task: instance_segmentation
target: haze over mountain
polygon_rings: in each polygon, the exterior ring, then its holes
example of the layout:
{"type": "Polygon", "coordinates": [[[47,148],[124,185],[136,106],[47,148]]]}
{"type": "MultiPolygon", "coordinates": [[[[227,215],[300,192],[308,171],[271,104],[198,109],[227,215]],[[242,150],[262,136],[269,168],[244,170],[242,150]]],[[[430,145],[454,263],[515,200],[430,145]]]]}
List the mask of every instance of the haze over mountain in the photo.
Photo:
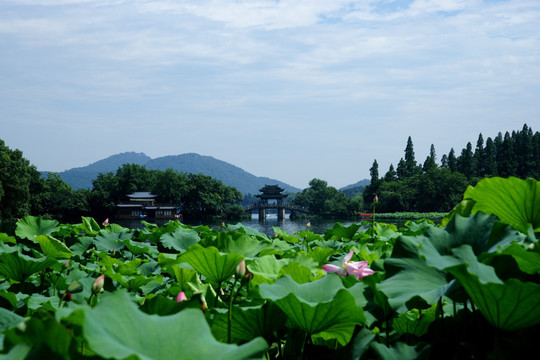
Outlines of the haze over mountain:
{"type": "Polygon", "coordinates": [[[74,189],[85,188],[92,189],[92,180],[96,178],[98,173],[115,172],[118,168],[124,164],[135,164],[144,166],[148,169],[161,170],[165,170],[169,168],[179,172],[188,173],[199,173],[211,176],[227,185],[236,187],[242,194],[257,194],[260,188],[267,184],[276,184],[285,189],[286,192],[297,192],[301,190],[278,180],[265,177],[258,177],[245,171],[242,169],[229,163],[216,159],[210,156],[205,156],[194,153],[188,153],[180,155],[165,156],[153,159],[144,153],[128,152],[116,154],[83,167],[74,168],[58,173],[61,178],[74,189]]]}

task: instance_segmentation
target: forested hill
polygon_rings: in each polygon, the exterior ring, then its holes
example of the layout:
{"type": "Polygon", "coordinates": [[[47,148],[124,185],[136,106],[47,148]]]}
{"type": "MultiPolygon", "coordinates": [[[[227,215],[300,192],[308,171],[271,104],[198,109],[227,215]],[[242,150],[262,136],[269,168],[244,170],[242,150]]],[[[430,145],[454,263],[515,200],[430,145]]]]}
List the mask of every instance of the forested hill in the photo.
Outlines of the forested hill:
{"type": "Polygon", "coordinates": [[[205,156],[194,153],[190,153],[179,155],[161,157],[153,159],[143,153],[129,152],[117,154],[83,167],[79,167],[57,173],[61,178],[74,189],[87,188],[92,189],[92,180],[96,178],[98,173],[115,172],[118,168],[124,164],[137,164],[153,170],[165,170],[169,168],[179,172],[201,174],[207,175],[219,180],[226,185],[235,187],[243,194],[255,194],[259,193],[259,189],[266,184],[277,184],[288,192],[297,192],[301,190],[280,181],[265,177],[258,177],[245,171],[242,169],[229,163],[214,158],[210,156],[205,156]]]}

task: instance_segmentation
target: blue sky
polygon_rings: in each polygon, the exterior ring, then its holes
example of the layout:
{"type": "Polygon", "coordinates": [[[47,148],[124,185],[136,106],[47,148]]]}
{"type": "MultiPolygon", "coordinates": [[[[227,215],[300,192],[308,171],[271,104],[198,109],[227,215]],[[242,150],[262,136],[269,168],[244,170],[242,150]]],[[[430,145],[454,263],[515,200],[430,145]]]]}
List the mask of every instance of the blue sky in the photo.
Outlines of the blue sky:
{"type": "Polygon", "coordinates": [[[155,157],[194,152],[227,161],[255,175],[275,178],[303,189],[312,178],[319,178],[338,188],[369,177],[369,168],[376,158],[382,174],[402,157],[408,136],[412,137],[418,162],[423,162],[433,143],[439,158],[453,147],[458,152],[470,141],[474,146],[479,133],[493,138],[500,131],[520,130],[525,123],[540,132],[540,2],[536,0],[494,1],[470,0],[294,0],[278,1],[256,0],[150,0],[146,1],[102,0],[3,0],[0,4],[0,136],[10,148],[17,148],[40,170],[59,171],[88,164],[123,151],[137,151],[155,157]]]}

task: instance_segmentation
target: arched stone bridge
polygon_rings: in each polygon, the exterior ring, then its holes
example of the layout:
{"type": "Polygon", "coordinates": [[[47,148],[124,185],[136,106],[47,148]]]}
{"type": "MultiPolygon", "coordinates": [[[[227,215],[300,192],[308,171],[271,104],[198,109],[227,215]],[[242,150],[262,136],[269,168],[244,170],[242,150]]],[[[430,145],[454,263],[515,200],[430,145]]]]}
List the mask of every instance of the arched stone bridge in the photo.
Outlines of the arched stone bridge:
{"type": "Polygon", "coordinates": [[[249,213],[256,209],[258,210],[259,215],[259,219],[263,219],[266,218],[266,209],[277,209],[278,219],[285,219],[285,210],[289,210],[293,214],[294,212],[298,212],[309,213],[308,209],[302,206],[292,204],[288,203],[264,203],[258,202],[260,203],[249,204],[251,205],[244,206],[244,210],[249,213]]]}

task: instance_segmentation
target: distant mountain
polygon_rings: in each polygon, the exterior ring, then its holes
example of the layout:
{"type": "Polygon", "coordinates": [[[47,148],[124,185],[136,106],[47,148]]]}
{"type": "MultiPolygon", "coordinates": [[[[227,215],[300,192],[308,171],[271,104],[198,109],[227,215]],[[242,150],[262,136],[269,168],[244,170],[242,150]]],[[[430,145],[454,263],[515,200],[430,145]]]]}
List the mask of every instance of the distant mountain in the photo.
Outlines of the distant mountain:
{"type": "Polygon", "coordinates": [[[148,169],[159,170],[165,170],[169,168],[179,172],[188,173],[192,173],[208,175],[223,182],[225,185],[234,186],[243,194],[258,194],[260,188],[267,184],[275,185],[276,184],[285,189],[286,192],[298,192],[301,190],[283,182],[265,177],[258,177],[249,173],[238,167],[231,164],[214,158],[210,156],[205,156],[193,153],[161,157],[153,159],[143,153],[128,152],[117,154],[96,162],[84,167],[79,167],[57,173],[61,178],[74,189],[85,188],[92,189],[92,180],[95,179],[100,172],[115,172],[118,168],[124,164],[135,164],[144,166],[148,169]]]}
{"type": "Polygon", "coordinates": [[[348,185],[339,189],[341,191],[347,190],[353,188],[360,187],[360,186],[364,187],[370,184],[372,180],[368,179],[364,179],[350,185],[348,185]]]}

